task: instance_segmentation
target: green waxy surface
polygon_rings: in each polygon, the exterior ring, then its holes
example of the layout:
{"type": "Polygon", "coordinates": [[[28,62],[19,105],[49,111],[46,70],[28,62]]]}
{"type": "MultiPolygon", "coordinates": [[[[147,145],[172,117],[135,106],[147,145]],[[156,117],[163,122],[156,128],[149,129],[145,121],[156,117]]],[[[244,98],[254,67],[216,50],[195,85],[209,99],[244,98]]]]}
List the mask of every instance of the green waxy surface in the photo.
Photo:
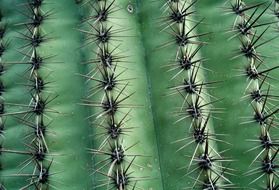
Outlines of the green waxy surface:
{"type": "Polygon", "coordinates": [[[87,148],[91,147],[89,136],[91,130],[88,126],[88,121],[84,119],[88,112],[88,109],[78,104],[84,96],[85,92],[85,87],[83,79],[76,74],[82,73],[85,67],[81,64],[81,54],[79,50],[81,39],[80,33],[75,29],[79,24],[79,16],[78,7],[73,1],[64,0],[60,1],[52,1],[45,5],[45,10],[54,10],[55,14],[44,25],[45,30],[55,39],[48,41],[44,50],[50,54],[57,55],[52,60],[59,63],[51,63],[46,67],[53,72],[48,79],[54,82],[50,84],[50,90],[59,96],[50,104],[51,108],[60,112],[60,114],[52,114],[54,119],[51,125],[51,129],[55,135],[49,135],[48,139],[50,148],[59,156],[54,156],[55,163],[51,167],[51,171],[59,173],[52,176],[54,185],[59,189],[90,189],[91,184],[90,175],[90,167],[91,159],[88,155],[87,148]]]}
{"type": "MultiPolygon", "coordinates": [[[[126,30],[118,34],[119,38],[111,44],[119,47],[120,54],[126,56],[125,60],[116,71],[118,73],[127,68],[121,78],[133,78],[125,90],[125,94],[135,93],[124,102],[133,105],[126,126],[134,128],[122,138],[125,148],[134,145],[126,154],[141,155],[136,157],[135,161],[131,168],[132,176],[147,179],[139,180],[137,187],[148,190],[176,190],[188,187],[192,184],[196,175],[187,176],[187,168],[194,149],[192,145],[180,151],[176,151],[184,144],[173,142],[190,135],[189,131],[185,126],[190,125],[190,120],[174,123],[178,118],[174,113],[181,105],[181,100],[178,94],[170,97],[168,88],[180,81],[170,80],[173,75],[165,66],[174,58],[176,47],[172,46],[160,48],[162,44],[172,39],[168,33],[162,31],[162,24],[160,18],[165,15],[162,10],[163,1],[125,0],[116,0],[119,10],[113,13],[113,22],[117,27],[126,30]]],[[[87,14],[85,10],[91,8],[87,5],[81,7],[72,0],[46,0],[42,10],[53,10],[54,14],[42,24],[42,28],[52,39],[42,44],[39,51],[43,55],[56,55],[39,72],[49,81],[48,90],[54,96],[59,95],[47,107],[60,112],[47,114],[52,120],[46,137],[51,155],[47,157],[53,160],[50,171],[55,174],[50,177],[51,189],[83,190],[91,189],[98,184],[96,180],[108,178],[102,175],[93,173],[95,162],[101,158],[94,159],[87,149],[96,147],[103,141],[93,137],[98,131],[95,125],[86,118],[97,110],[80,105],[87,94],[88,83],[79,74],[86,74],[89,68],[81,63],[93,55],[92,47],[80,48],[83,43],[83,34],[76,29],[81,27],[81,14],[87,14]]],[[[259,130],[258,126],[253,124],[239,124],[254,114],[247,100],[241,100],[247,85],[246,77],[236,77],[247,61],[242,58],[231,60],[239,45],[238,39],[227,40],[231,35],[225,31],[231,28],[234,20],[234,15],[225,15],[223,11],[224,1],[220,0],[211,1],[199,0],[196,6],[197,18],[205,17],[204,23],[198,26],[197,33],[212,32],[207,36],[202,38],[208,43],[201,51],[201,56],[209,59],[202,65],[213,72],[204,71],[207,81],[224,81],[208,92],[222,100],[213,106],[223,108],[223,113],[216,115],[220,120],[213,120],[214,131],[218,134],[227,134],[220,138],[231,144],[218,143],[218,151],[229,149],[224,155],[236,161],[224,166],[235,169],[234,176],[229,177],[238,189],[248,189],[248,182],[255,179],[256,175],[247,177],[243,174],[257,165],[249,167],[250,163],[257,154],[259,150],[244,153],[258,144],[246,141],[257,137],[259,130]]],[[[24,27],[15,26],[16,23],[24,22],[26,18],[19,12],[24,9],[17,5],[23,1],[17,0],[0,0],[0,8],[8,25],[7,33],[4,37],[11,42],[3,57],[3,61],[10,62],[20,61],[22,56],[17,50],[24,42],[18,38],[18,31],[23,31],[24,27]]],[[[1,78],[7,88],[3,95],[6,103],[28,104],[30,100],[30,93],[24,84],[29,72],[24,76],[27,66],[7,63],[6,72],[1,78]]],[[[29,157],[5,152],[0,155],[1,168],[0,179],[8,190],[16,190],[28,184],[27,177],[9,176],[18,173],[20,165],[29,157]]],[[[13,116],[6,116],[5,138],[3,142],[3,148],[11,150],[25,150],[24,141],[25,135],[29,133],[30,129],[22,124],[13,116]]],[[[271,67],[278,64],[276,52],[279,40],[275,40],[259,50],[263,54],[269,56],[265,61],[271,67]]],[[[273,94],[277,94],[279,82],[275,80],[271,80],[273,94]]],[[[23,107],[7,106],[7,113],[24,109],[23,107]]],[[[262,20],[274,20],[274,17],[269,10],[264,16],[262,20]]],[[[267,39],[277,34],[272,26],[266,35],[267,39]]],[[[256,188],[265,183],[263,178],[249,187],[256,188]]],[[[30,173],[35,165],[31,164],[23,170],[30,173]]],[[[276,70],[271,73],[274,78],[279,78],[279,72],[276,70]]],[[[279,133],[272,129],[272,136],[276,138],[279,133]]],[[[246,0],[247,3],[256,3],[261,1],[246,0]]],[[[101,96],[96,96],[91,99],[99,101],[101,96]]],[[[106,186],[96,189],[108,189],[106,186]]],[[[123,111],[129,112],[129,107],[123,111]]]]}

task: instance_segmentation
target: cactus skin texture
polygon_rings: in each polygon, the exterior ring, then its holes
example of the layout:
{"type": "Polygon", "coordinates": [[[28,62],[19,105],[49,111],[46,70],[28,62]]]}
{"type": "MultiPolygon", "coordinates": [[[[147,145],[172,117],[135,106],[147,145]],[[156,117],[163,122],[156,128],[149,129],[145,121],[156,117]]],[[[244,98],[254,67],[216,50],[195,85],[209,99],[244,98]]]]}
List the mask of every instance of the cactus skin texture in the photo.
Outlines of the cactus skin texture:
{"type": "Polygon", "coordinates": [[[197,0],[158,0],[154,1],[132,0],[0,0],[0,190],[23,190],[27,189],[46,190],[78,190],[97,189],[134,190],[138,189],[153,190],[201,189],[205,190],[234,189],[263,189],[274,190],[279,188],[278,159],[278,83],[278,12],[279,2],[274,0],[268,2],[257,0],[217,0],[213,1],[197,0]]]}
{"type": "MultiPolygon", "coordinates": [[[[223,17],[223,22],[219,23],[213,22],[220,17],[212,14],[207,10],[218,11],[218,1],[216,4],[204,3],[198,3],[202,12],[212,26],[207,26],[201,28],[201,32],[208,31],[209,27],[214,34],[214,40],[215,44],[213,43],[204,48],[202,55],[206,57],[210,55],[211,59],[208,62],[215,75],[208,75],[209,80],[224,80],[223,88],[213,90],[215,95],[221,97],[226,97],[222,103],[217,103],[216,106],[221,106],[227,108],[222,117],[227,125],[223,129],[225,134],[233,134],[226,137],[226,141],[231,143],[233,146],[230,150],[230,157],[236,160],[229,167],[236,169],[234,177],[230,178],[233,182],[243,189],[251,188],[255,189],[277,189],[278,178],[276,177],[272,188],[268,182],[270,178],[266,173],[259,170],[262,168],[261,164],[262,160],[266,154],[262,153],[257,160],[252,164],[253,160],[264,150],[259,138],[262,132],[261,127],[257,122],[252,121],[255,113],[253,104],[255,103],[248,94],[247,86],[252,79],[247,79],[247,75],[245,75],[245,68],[250,61],[243,54],[239,53],[241,45],[239,38],[242,39],[241,34],[236,35],[237,31],[232,32],[234,23],[236,16],[232,11],[231,7],[237,3],[244,3],[252,9],[245,11],[247,15],[252,15],[257,8],[257,12],[253,17],[253,21],[262,13],[255,25],[260,25],[255,28],[258,36],[269,26],[269,28],[258,42],[260,44],[265,41],[272,40],[267,43],[257,48],[256,52],[261,54],[264,61],[263,65],[258,68],[260,71],[278,66],[278,59],[273,47],[277,46],[277,39],[272,39],[277,36],[277,22],[276,18],[272,12],[275,6],[274,1],[264,2],[266,1],[231,1],[222,6],[225,13],[230,13],[223,17]],[[252,175],[248,175],[253,170],[258,172],[252,175]],[[249,183],[261,176],[263,176],[253,183],[249,183]],[[226,41],[234,35],[235,35],[233,39],[226,41]],[[238,55],[238,58],[233,59],[231,58],[238,55]],[[263,13],[264,10],[268,6],[270,7],[263,13]],[[223,50],[214,51],[218,48],[223,50]],[[253,122],[246,123],[248,120],[253,122]],[[227,30],[226,33],[221,31],[227,30]]],[[[269,94],[275,97],[269,96],[267,101],[272,103],[268,105],[270,114],[278,108],[276,101],[278,94],[277,90],[278,82],[268,77],[263,87],[262,93],[266,94],[270,85],[270,89],[269,94]]],[[[270,129],[270,135],[276,145],[277,139],[277,134],[276,123],[270,129]]],[[[267,73],[271,78],[278,78],[278,70],[275,69],[267,73]]],[[[277,146],[275,146],[272,152],[276,155],[277,146]]],[[[278,163],[275,157],[275,165],[278,163]]],[[[271,116],[276,116],[276,113],[271,116]]],[[[223,146],[221,143],[219,147],[223,146]]]]}

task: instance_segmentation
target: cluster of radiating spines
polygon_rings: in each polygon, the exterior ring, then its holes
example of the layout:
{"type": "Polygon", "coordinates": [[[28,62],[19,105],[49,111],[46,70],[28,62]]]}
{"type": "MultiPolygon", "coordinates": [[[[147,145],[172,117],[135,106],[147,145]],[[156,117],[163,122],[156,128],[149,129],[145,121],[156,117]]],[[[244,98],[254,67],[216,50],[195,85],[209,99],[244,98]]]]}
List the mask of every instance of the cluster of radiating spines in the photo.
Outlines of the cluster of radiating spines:
{"type": "Polygon", "coordinates": [[[25,21],[16,25],[23,27],[24,31],[20,32],[20,39],[24,40],[24,45],[22,45],[18,51],[24,56],[20,61],[12,63],[18,65],[28,65],[28,68],[25,70],[23,78],[24,83],[31,95],[29,102],[17,104],[9,103],[13,111],[2,112],[2,116],[12,115],[21,123],[28,128],[28,132],[23,139],[26,146],[26,150],[13,150],[6,148],[2,148],[1,152],[14,154],[25,155],[27,160],[20,164],[19,173],[11,176],[18,177],[23,177],[27,178],[25,186],[20,189],[42,189],[51,187],[50,180],[51,173],[50,172],[50,168],[52,163],[52,159],[48,149],[46,135],[48,131],[47,126],[51,119],[47,114],[57,111],[48,108],[48,104],[54,99],[52,94],[46,90],[48,82],[46,82],[46,78],[41,73],[42,68],[44,68],[46,63],[53,56],[43,56],[40,51],[40,46],[42,46],[44,42],[48,40],[47,36],[43,31],[43,23],[52,14],[41,9],[45,0],[29,0],[20,4],[23,9],[22,13],[28,18],[25,21]],[[18,106],[24,109],[17,109],[18,106]]]}
{"type": "Polygon", "coordinates": [[[162,18],[164,21],[163,30],[171,34],[173,39],[163,44],[162,47],[173,46],[177,47],[174,61],[173,59],[168,66],[170,72],[173,72],[172,80],[178,85],[171,87],[171,94],[182,97],[181,103],[182,105],[177,112],[179,118],[177,121],[186,125],[187,137],[176,141],[183,144],[179,150],[192,147],[194,151],[188,164],[188,171],[187,175],[191,177],[194,181],[190,189],[228,189],[232,187],[230,180],[225,176],[230,174],[228,169],[225,165],[228,160],[222,156],[217,152],[215,144],[219,139],[218,134],[214,134],[212,128],[209,127],[211,118],[215,118],[215,114],[220,112],[221,110],[211,105],[218,100],[207,93],[207,89],[218,82],[204,82],[203,71],[207,69],[201,64],[205,59],[200,57],[199,52],[202,46],[206,44],[199,39],[208,33],[196,34],[196,29],[203,21],[195,21],[194,17],[196,0],[191,1],[187,0],[168,0],[163,6],[163,14],[162,18]],[[189,122],[191,120],[190,124],[185,124],[189,122]]]}
{"type": "Polygon", "coordinates": [[[121,9],[117,4],[117,0],[101,0],[99,1],[89,1],[85,4],[90,6],[91,10],[90,15],[83,20],[85,27],[80,31],[85,34],[85,46],[91,49],[88,51],[93,52],[93,56],[86,62],[90,71],[83,76],[89,83],[89,89],[87,98],[84,104],[93,108],[94,112],[90,117],[95,130],[95,147],[89,151],[94,155],[95,162],[93,168],[93,174],[98,176],[97,179],[102,179],[99,181],[97,180],[95,188],[105,188],[122,190],[135,188],[138,178],[131,177],[131,165],[134,165],[135,155],[131,155],[126,152],[136,144],[126,147],[123,143],[124,136],[134,128],[127,126],[130,111],[133,106],[124,102],[132,95],[127,93],[128,84],[130,79],[121,77],[126,70],[124,63],[126,56],[121,56],[119,35],[123,31],[119,26],[114,18],[114,14],[121,9]]]}
{"type": "MultiPolygon", "coordinates": [[[[3,55],[5,54],[7,46],[6,35],[5,36],[6,30],[6,25],[5,21],[4,16],[1,11],[1,8],[0,11],[0,113],[3,113],[4,111],[4,100],[3,95],[4,97],[5,88],[4,84],[1,78],[4,73],[4,62],[3,55]]],[[[2,148],[4,139],[5,131],[5,119],[1,114],[0,117],[0,149],[2,148]]],[[[2,178],[0,174],[0,189],[0,190],[5,189],[1,178],[2,178]]],[[[1,155],[1,151],[0,153],[0,172],[1,174],[2,168],[1,155]]]]}
{"type": "MultiPolygon", "coordinates": [[[[278,140],[272,135],[274,130],[278,124],[275,114],[279,111],[278,107],[274,106],[274,102],[278,101],[278,96],[271,89],[271,85],[269,81],[273,77],[268,74],[279,67],[279,66],[269,67],[267,63],[264,63],[265,56],[259,53],[259,49],[266,44],[275,39],[265,39],[269,35],[264,36],[272,22],[260,23],[260,19],[268,9],[270,5],[262,4],[246,5],[242,0],[234,0],[230,6],[230,12],[236,15],[232,30],[233,34],[233,37],[240,39],[240,52],[234,57],[242,57],[246,59],[246,63],[243,68],[241,76],[245,76],[247,80],[247,86],[245,90],[245,99],[249,99],[253,115],[250,120],[243,122],[244,124],[253,123],[257,124],[259,128],[258,139],[250,139],[253,142],[258,144],[248,151],[258,151],[256,157],[251,160],[251,166],[257,164],[257,167],[249,169],[246,175],[252,178],[249,184],[253,184],[263,180],[266,181],[265,189],[278,189],[278,174],[277,170],[278,166],[277,158],[278,150],[278,140]]],[[[252,134],[253,137],[256,134],[252,134]]]]}

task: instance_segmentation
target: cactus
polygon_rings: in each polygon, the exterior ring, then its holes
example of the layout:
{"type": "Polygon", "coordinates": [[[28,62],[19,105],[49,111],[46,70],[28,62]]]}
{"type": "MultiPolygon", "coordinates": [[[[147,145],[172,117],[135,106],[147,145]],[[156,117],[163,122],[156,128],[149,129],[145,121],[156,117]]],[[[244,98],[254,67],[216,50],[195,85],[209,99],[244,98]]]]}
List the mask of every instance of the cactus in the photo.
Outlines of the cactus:
{"type": "Polygon", "coordinates": [[[277,117],[278,113],[277,73],[278,65],[276,56],[278,25],[278,1],[269,2],[246,0],[212,1],[180,0],[145,1],[124,0],[0,0],[0,163],[0,190],[45,189],[114,189],[118,190],[139,189],[157,190],[166,189],[279,189],[278,163],[277,117]]]}

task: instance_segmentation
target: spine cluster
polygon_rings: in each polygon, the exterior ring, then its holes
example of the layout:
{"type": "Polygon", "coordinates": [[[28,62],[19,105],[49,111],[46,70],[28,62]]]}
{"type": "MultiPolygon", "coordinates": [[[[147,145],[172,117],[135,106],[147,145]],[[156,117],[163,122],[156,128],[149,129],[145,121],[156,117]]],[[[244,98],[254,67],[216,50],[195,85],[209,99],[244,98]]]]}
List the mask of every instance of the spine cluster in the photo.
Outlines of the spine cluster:
{"type": "Polygon", "coordinates": [[[85,44],[89,49],[93,56],[86,62],[90,71],[83,76],[89,83],[89,89],[87,98],[84,104],[92,108],[94,113],[90,116],[94,130],[94,148],[89,151],[93,154],[95,165],[94,163],[93,175],[95,178],[95,189],[104,188],[121,190],[130,189],[136,189],[137,179],[131,176],[131,167],[134,163],[136,155],[127,154],[127,151],[136,145],[125,146],[124,137],[134,128],[126,125],[129,118],[130,111],[133,106],[124,102],[133,94],[127,93],[127,88],[129,84],[129,80],[122,77],[127,70],[124,65],[126,56],[121,55],[121,34],[124,30],[117,23],[117,19],[113,18],[120,8],[117,4],[117,0],[102,0],[87,3],[91,8],[91,12],[89,16],[83,20],[85,30],[81,30],[85,35],[85,44]]]}
{"type": "Polygon", "coordinates": [[[264,62],[265,56],[259,53],[259,49],[273,39],[266,39],[265,34],[270,26],[274,22],[259,23],[260,19],[268,9],[270,7],[263,4],[247,5],[241,0],[235,0],[237,1],[232,1],[230,9],[232,13],[236,15],[235,21],[233,27],[234,37],[238,37],[240,40],[240,48],[239,55],[235,56],[245,58],[246,62],[241,75],[246,77],[248,83],[245,92],[245,98],[249,99],[253,116],[251,120],[243,122],[246,124],[253,123],[257,124],[259,131],[257,139],[250,140],[259,144],[252,148],[248,151],[258,151],[257,155],[251,162],[251,166],[257,164],[257,167],[248,171],[246,176],[255,176],[249,184],[256,184],[259,188],[259,184],[263,179],[265,182],[265,189],[273,190],[278,189],[278,176],[277,171],[278,165],[277,160],[278,150],[278,144],[275,138],[272,136],[274,128],[277,126],[276,115],[279,110],[278,107],[274,106],[274,100],[276,101],[278,96],[274,95],[274,93],[271,89],[272,85],[269,83],[273,76],[270,76],[270,72],[278,68],[278,66],[272,67],[268,67],[268,64],[264,62]],[[266,6],[262,10],[262,6],[266,6]]]}
{"type": "Polygon", "coordinates": [[[45,65],[53,55],[43,55],[40,48],[48,39],[47,35],[45,34],[42,26],[45,21],[51,14],[51,11],[47,12],[42,9],[45,0],[32,0],[20,4],[20,6],[25,11],[21,12],[27,17],[27,20],[16,25],[26,28],[23,32],[20,32],[19,38],[24,41],[24,45],[18,50],[24,57],[19,61],[12,64],[19,65],[28,65],[28,66],[24,73],[23,78],[24,84],[28,89],[31,96],[30,101],[26,104],[8,104],[17,107],[17,111],[12,111],[7,113],[3,113],[3,115],[13,115],[26,127],[28,132],[25,136],[24,141],[26,148],[25,150],[16,150],[2,149],[2,152],[9,153],[18,154],[27,156],[27,158],[20,166],[19,173],[12,176],[15,177],[23,177],[27,179],[26,185],[20,189],[28,189],[32,188],[37,189],[47,189],[54,186],[50,184],[50,177],[51,175],[50,170],[53,159],[49,153],[46,136],[48,123],[51,123],[51,117],[47,114],[57,112],[47,107],[47,105],[54,99],[53,94],[46,89],[48,83],[46,80],[47,70],[45,65]]]}
{"type": "Polygon", "coordinates": [[[162,45],[164,47],[176,47],[175,59],[168,65],[170,71],[174,73],[171,79],[177,84],[171,88],[171,94],[178,95],[182,98],[182,105],[177,114],[179,118],[176,122],[183,122],[183,125],[186,125],[186,131],[190,133],[187,137],[176,141],[183,144],[179,150],[186,148],[190,148],[189,145],[193,145],[194,152],[191,156],[187,175],[194,180],[191,189],[226,189],[232,186],[230,180],[225,177],[225,174],[229,174],[226,167],[222,166],[222,162],[224,165],[228,160],[220,155],[217,151],[215,144],[218,139],[218,135],[213,133],[213,129],[210,125],[210,119],[214,118],[214,114],[221,111],[211,105],[218,100],[207,93],[206,89],[211,87],[217,82],[208,82],[204,81],[203,72],[204,68],[202,62],[205,60],[199,56],[199,51],[206,44],[199,39],[207,33],[197,34],[195,29],[204,21],[194,21],[194,7],[197,1],[177,0],[168,0],[163,6],[163,20],[166,24],[163,29],[172,35],[172,40],[162,45]],[[209,98],[214,98],[213,102],[209,98]],[[197,176],[193,177],[196,172],[197,176]]]}

